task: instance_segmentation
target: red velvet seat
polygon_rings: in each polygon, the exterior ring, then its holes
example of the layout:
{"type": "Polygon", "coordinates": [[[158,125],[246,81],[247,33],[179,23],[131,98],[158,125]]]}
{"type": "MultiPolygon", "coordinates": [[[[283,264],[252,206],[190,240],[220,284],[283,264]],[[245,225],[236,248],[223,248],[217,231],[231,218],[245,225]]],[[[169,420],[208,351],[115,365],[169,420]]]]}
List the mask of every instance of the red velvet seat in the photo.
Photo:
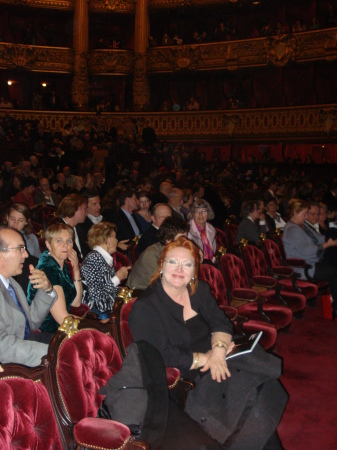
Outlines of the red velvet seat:
{"type": "MultiPolygon", "coordinates": [[[[237,308],[228,305],[228,299],[227,299],[225,283],[221,272],[213,266],[206,264],[200,266],[199,279],[208,283],[211,289],[212,294],[216,300],[219,306],[233,322],[237,319],[239,312],[237,308]]],[[[267,350],[273,348],[275,344],[277,336],[277,332],[275,326],[262,321],[254,320],[250,320],[243,322],[242,327],[244,333],[249,335],[263,330],[263,334],[259,343],[267,350]]]]}
{"type": "Polygon", "coordinates": [[[7,368],[5,368],[4,378],[0,379],[0,396],[1,400],[0,417],[0,447],[2,450],[11,449],[44,450],[48,449],[59,450],[63,448],[53,410],[46,387],[40,382],[35,382],[31,379],[27,379],[20,377],[11,378],[7,372],[7,368]]]}
{"type": "Polygon", "coordinates": [[[227,237],[224,231],[221,230],[217,228],[215,228],[216,230],[216,247],[217,251],[220,247],[223,247],[227,249],[229,248],[229,245],[227,237]]]}
{"type": "Polygon", "coordinates": [[[309,282],[305,280],[299,280],[292,268],[292,274],[286,278],[283,278],[282,272],[282,268],[291,269],[290,267],[283,266],[282,261],[282,257],[278,245],[274,241],[269,239],[265,239],[263,243],[263,247],[265,259],[269,269],[276,275],[281,276],[283,280],[279,280],[282,284],[285,290],[293,291],[301,293],[305,296],[307,301],[315,298],[318,292],[318,287],[316,284],[309,282]]]}
{"type": "MultiPolygon", "coordinates": [[[[243,257],[248,277],[252,280],[253,285],[264,286],[267,290],[261,293],[262,296],[268,298],[268,303],[277,304],[284,304],[290,308],[294,312],[304,311],[306,304],[306,299],[304,295],[295,292],[291,290],[287,291],[283,289],[283,279],[277,280],[273,277],[269,277],[267,266],[263,252],[255,246],[248,245],[242,248],[243,257]]],[[[291,274],[292,268],[285,268],[279,270],[286,276],[287,269],[290,276],[291,274]]]]}
{"type": "MultiPolygon", "coordinates": [[[[132,265],[128,256],[118,251],[116,251],[113,255],[113,264],[116,271],[116,272],[124,266],[125,267],[132,266],[132,265]]],[[[125,285],[126,281],[127,280],[123,280],[121,283],[121,285],[125,285]]]]}
{"type": "Polygon", "coordinates": [[[229,222],[226,226],[226,233],[228,240],[229,246],[232,247],[235,245],[235,239],[238,228],[238,225],[230,223],[229,222]]]}
{"type": "MultiPolygon", "coordinates": [[[[120,350],[123,358],[126,356],[126,350],[129,345],[133,342],[133,338],[130,330],[128,324],[128,316],[135,301],[136,301],[136,297],[126,303],[119,298],[114,307],[114,313],[118,318],[117,320],[119,331],[120,350]]],[[[166,368],[166,373],[168,385],[168,389],[173,389],[178,383],[180,379],[180,371],[175,368],[166,368]]],[[[184,389],[192,387],[189,383],[187,387],[185,383],[184,389]]]]}
{"type": "MultiPolygon", "coordinates": [[[[57,332],[49,347],[48,358],[52,361],[55,374],[59,400],[58,407],[62,414],[62,421],[68,424],[78,444],[83,447],[116,449],[121,448],[149,449],[149,444],[139,441],[134,444],[130,431],[125,425],[109,420],[96,418],[104,396],[99,394],[100,387],[105,385],[109,379],[120,369],[122,361],[117,345],[111,336],[93,327],[105,327],[98,322],[83,321],[89,328],[80,329],[77,333],[68,338],[66,334],[61,331],[57,332]]],[[[67,329],[71,330],[75,327],[69,322],[67,329]]]]}
{"type": "Polygon", "coordinates": [[[242,260],[236,256],[231,254],[226,254],[221,257],[221,272],[224,278],[227,290],[231,294],[231,299],[235,299],[240,301],[244,301],[247,303],[238,307],[239,313],[247,317],[251,320],[262,320],[275,325],[276,329],[279,330],[289,326],[292,320],[292,311],[287,307],[276,305],[271,305],[264,302],[262,306],[262,297],[254,290],[250,289],[247,274],[242,260]]]}
{"type": "Polygon", "coordinates": [[[49,225],[51,220],[55,217],[57,209],[55,206],[49,205],[38,205],[34,210],[33,215],[37,222],[38,222],[43,225],[43,228],[46,229],[49,225]]]}

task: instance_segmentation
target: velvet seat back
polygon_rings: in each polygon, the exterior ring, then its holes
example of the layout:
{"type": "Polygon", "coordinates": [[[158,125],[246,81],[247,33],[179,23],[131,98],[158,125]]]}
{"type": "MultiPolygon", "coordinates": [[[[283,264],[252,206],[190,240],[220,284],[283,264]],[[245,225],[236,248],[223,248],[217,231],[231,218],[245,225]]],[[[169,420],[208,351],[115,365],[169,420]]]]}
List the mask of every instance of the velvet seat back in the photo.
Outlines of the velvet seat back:
{"type": "Polygon", "coordinates": [[[118,271],[121,267],[126,266],[131,266],[131,263],[128,257],[129,256],[127,256],[120,252],[116,251],[113,255],[113,264],[116,271],[118,271]]]}
{"type": "Polygon", "coordinates": [[[263,243],[264,251],[265,258],[268,265],[271,268],[282,265],[282,258],[279,247],[278,246],[275,242],[269,239],[265,239],[263,243]]]}
{"type": "Polygon", "coordinates": [[[136,300],[136,298],[134,298],[127,303],[122,305],[121,309],[120,318],[120,323],[121,335],[123,343],[124,349],[125,349],[133,342],[133,338],[128,324],[128,317],[130,312],[133,305],[136,300]]]}
{"type": "Polygon", "coordinates": [[[248,245],[242,248],[244,262],[246,270],[248,277],[252,278],[255,276],[268,276],[268,272],[266,263],[264,255],[262,251],[256,247],[251,245],[248,245]]]}
{"type": "Polygon", "coordinates": [[[41,382],[35,382],[31,379],[17,378],[4,378],[0,380],[0,395],[2,407],[0,409],[0,449],[8,449],[62,450],[59,433],[52,407],[46,388],[41,382]]]}
{"type": "Polygon", "coordinates": [[[216,246],[217,250],[221,247],[223,247],[227,249],[229,248],[228,240],[226,234],[221,230],[217,228],[216,229],[216,246]]]}
{"type": "Polygon", "coordinates": [[[210,287],[212,295],[214,296],[219,306],[228,306],[228,299],[227,299],[225,283],[222,275],[220,271],[215,267],[209,264],[204,264],[200,266],[199,275],[199,279],[204,281],[208,283],[210,287]]]}
{"type": "Polygon", "coordinates": [[[238,229],[238,225],[234,224],[228,224],[226,228],[226,232],[230,246],[233,246],[235,242],[236,234],[238,229]]]}
{"type": "Polygon", "coordinates": [[[61,395],[71,420],[75,424],[87,417],[97,417],[97,412],[101,404],[104,397],[99,394],[99,389],[121,368],[121,357],[116,344],[112,337],[97,330],[93,330],[83,329],[70,338],[64,340],[61,344],[58,352],[57,365],[57,379],[61,395]]]}
{"type": "Polygon", "coordinates": [[[226,254],[221,257],[221,272],[223,276],[226,286],[229,292],[233,292],[234,289],[245,288],[249,288],[249,284],[247,274],[242,260],[236,256],[232,254],[226,254]]]}

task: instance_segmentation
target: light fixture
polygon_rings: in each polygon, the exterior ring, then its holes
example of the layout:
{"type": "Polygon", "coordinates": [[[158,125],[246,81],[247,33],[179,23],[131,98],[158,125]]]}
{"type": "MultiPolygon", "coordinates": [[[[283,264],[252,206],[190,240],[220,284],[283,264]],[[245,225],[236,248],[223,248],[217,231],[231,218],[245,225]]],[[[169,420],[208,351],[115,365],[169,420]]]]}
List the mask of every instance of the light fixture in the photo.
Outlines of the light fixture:
{"type": "Polygon", "coordinates": [[[7,83],[10,87],[12,85],[12,81],[10,80],[9,79],[7,83]]]}
{"type": "Polygon", "coordinates": [[[41,83],[42,87],[44,87],[44,88],[48,85],[46,84],[48,83],[45,82],[41,83]]]}

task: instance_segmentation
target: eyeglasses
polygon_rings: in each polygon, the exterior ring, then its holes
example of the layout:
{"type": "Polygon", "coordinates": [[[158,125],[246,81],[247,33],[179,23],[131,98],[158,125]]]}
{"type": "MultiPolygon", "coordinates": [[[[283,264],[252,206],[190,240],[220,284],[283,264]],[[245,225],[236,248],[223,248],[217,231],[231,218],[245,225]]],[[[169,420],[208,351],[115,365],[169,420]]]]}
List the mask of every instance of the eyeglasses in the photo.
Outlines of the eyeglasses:
{"type": "Polygon", "coordinates": [[[208,210],[206,209],[197,209],[196,208],[195,213],[203,214],[207,214],[208,212],[208,210]]]}
{"type": "Polygon", "coordinates": [[[167,263],[170,270],[177,269],[181,266],[182,270],[187,271],[191,270],[195,265],[190,261],[186,261],[180,262],[175,259],[171,259],[167,260],[163,260],[167,263]]]}
{"type": "Polygon", "coordinates": [[[26,247],[24,246],[16,246],[18,247],[14,247],[10,248],[10,247],[0,249],[0,251],[5,252],[7,252],[9,250],[20,250],[22,254],[25,253],[26,249],[26,247]]]}

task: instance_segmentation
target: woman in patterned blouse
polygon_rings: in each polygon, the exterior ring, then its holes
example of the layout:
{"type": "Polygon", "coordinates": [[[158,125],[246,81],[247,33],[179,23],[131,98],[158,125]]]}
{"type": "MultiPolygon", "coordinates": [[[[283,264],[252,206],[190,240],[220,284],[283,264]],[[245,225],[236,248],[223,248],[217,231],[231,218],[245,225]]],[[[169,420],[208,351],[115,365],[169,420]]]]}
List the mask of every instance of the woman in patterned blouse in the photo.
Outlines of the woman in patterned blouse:
{"type": "Polygon", "coordinates": [[[113,255],[116,251],[118,240],[117,242],[115,226],[111,223],[103,221],[92,226],[88,233],[88,245],[92,250],[86,257],[81,267],[81,274],[84,290],[82,302],[88,305],[93,313],[97,314],[100,319],[108,318],[108,313],[113,309],[114,303],[119,291],[118,287],[121,281],[127,278],[129,270],[132,266],[123,267],[116,272],[113,263],[113,255]]]}

